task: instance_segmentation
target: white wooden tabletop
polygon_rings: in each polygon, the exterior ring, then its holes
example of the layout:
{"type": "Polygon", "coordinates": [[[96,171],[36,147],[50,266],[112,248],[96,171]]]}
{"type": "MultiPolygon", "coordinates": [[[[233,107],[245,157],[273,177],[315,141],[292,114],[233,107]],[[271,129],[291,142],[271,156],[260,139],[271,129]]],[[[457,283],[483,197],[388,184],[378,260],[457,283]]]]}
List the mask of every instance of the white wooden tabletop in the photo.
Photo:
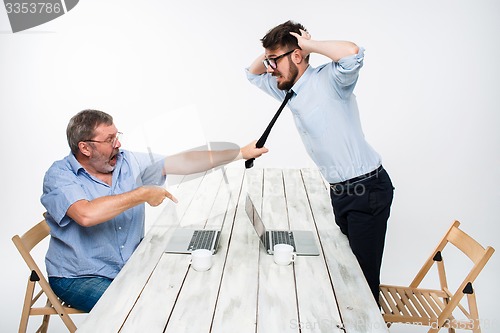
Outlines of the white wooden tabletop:
{"type": "Polygon", "coordinates": [[[276,333],[287,332],[345,332],[349,333],[388,332],[387,328],[346,239],[335,224],[327,186],[317,169],[259,169],[227,168],[182,181],[175,190],[179,204],[168,203],[128,262],[79,328],[77,332],[176,332],[242,332],[276,333]],[[296,229],[313,231],[321,252],[319,256],[298,256],[293,264],[279,267],[262,247],[245,210],[245,201],[247,193],[251,196],[267,227],[274,229],[296,229]],[[178,227],[199,226],[203,220],[206,228],[223,227],[218,251],[214,256],[214,263],[210,271],[198,272],[190,268],[188,255],[163,253],[173,229],[178,227]]]}

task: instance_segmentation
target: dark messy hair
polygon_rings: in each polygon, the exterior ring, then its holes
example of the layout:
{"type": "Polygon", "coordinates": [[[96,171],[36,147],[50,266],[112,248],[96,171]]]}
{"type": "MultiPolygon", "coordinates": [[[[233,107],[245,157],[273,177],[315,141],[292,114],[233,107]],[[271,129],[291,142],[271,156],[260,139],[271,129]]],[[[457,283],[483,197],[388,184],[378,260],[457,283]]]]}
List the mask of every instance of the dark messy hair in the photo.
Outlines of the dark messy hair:
{"type": "Polygon", "coordinates": [[[109,125],[113,125],[113,120],[112,116],[102,111],[89,109],[81,111],[71,118],[68,124],[66,132],[68,143],[72,153],[76,155],[79,150],[78,143],[82,141],[93,139],[95,129],[102,124],[109,125]]]}
{"type": "Polygon", "coordinates": [[[307,31],[303,25],[299,23],[290,20],[275,27],[268,31],[266,35],[261,39],[262,44],[265,49],[274,50],[281,48],[285,48],[290,50],[295,49],[300,49],[298,43],[297,38],[290,34],[290,32],[294,32],[300,34],[300,30],[307,31]]]}

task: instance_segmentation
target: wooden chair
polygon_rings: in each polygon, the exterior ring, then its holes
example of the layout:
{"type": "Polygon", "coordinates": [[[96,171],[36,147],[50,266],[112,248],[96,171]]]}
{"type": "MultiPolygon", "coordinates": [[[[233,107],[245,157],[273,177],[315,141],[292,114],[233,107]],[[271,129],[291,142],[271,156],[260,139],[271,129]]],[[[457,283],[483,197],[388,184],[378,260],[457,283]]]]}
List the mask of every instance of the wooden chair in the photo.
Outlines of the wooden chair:
{"type": "Polygon", "coordinates": [[[84,312],[70,307],[62,303],[60,299],[55,294],[33,258],[30,251],[45,238],[49,235],[49,226],[44,219],[21,236],[15,235],[12,240],[31,271],[28,281],[24,302],[19,328],[19,332],[26,332],[28,324],[29,317],[36,315],[43,315],[42,323],[36,332],[46,333],[51,315],[58,315],[62,320],[70,332],[76,332],[76,326],[69,316],[69,314],[84,313],[84,312]],[[45,306],[38,306],[35,304],[43,294],[47,299],[45,306]],[[35,288],[37,284],[41,290],[35,296],[35,288]]]}
{"type": "Polygon", "coordinates": [[[455,329],[471,330],[475,333],[481,332],[475,293],[472,284],[495,251],[492,247],[483,248],[478,242],[459,229],[460,222],[455,221],[446,233],[434,251],[408,287],[385,285],[380,285],[380,303],[383,316],[389,327],[394,322],[426,326],[430,326],[429,332],[437,332],[442,328],[448,328],[449,332],[455,332],[455,329]],[[449,289],[444,264],[442,252],[448,244],[454,245],[472,261],[472,267],[453,294],[449,289]],[[423,289],[419,287],[422,281],[434,264],[436,264],[441,290],[423,289]],[[459,302],[467,295],[467,308],[459,302]],[[461,318],[455,318],[453,314],[461,311],[461,318]]]}

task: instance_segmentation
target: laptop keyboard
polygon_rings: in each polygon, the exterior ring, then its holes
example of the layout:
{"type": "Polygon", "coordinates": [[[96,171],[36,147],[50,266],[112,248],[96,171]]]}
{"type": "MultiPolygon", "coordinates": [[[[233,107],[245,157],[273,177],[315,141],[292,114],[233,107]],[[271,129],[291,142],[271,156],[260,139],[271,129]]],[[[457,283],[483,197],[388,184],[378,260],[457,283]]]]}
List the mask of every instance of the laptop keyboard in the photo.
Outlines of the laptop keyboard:
{"type": "Polygon", "coordinates": [[[198,249],[206,249],[211,250],[212,248],[213,241],[217,231],[215,230],[198,230],[194,231],[193,236],[190,243],[188,247],[188,250],[192,251],[198,249]]]}
{"type": "Polygon", "coordinates": [[[293,235],[293,233],[288,231],[271,231],[271,235],[274,246],[276,244],[288,244],[294,247],[294,251],[295,249],[295,245],[293,235]]]}

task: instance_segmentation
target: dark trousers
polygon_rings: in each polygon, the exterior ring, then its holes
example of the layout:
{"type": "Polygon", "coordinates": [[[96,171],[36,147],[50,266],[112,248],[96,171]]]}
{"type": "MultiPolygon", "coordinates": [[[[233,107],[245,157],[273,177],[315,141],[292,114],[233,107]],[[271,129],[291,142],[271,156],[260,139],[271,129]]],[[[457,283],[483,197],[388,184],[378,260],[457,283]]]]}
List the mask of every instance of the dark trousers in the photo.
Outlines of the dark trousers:
{"type": "Polygon", "coordinates": [[[358,261],[375,299],[378,305],[380,278],[380,272],[385,241],[385,237],[394,188],[390,178],[385,169],[381,168],[368,177],[331,185],[330,194],[336,223],[347,237],[351,248],[358,261]]]}

